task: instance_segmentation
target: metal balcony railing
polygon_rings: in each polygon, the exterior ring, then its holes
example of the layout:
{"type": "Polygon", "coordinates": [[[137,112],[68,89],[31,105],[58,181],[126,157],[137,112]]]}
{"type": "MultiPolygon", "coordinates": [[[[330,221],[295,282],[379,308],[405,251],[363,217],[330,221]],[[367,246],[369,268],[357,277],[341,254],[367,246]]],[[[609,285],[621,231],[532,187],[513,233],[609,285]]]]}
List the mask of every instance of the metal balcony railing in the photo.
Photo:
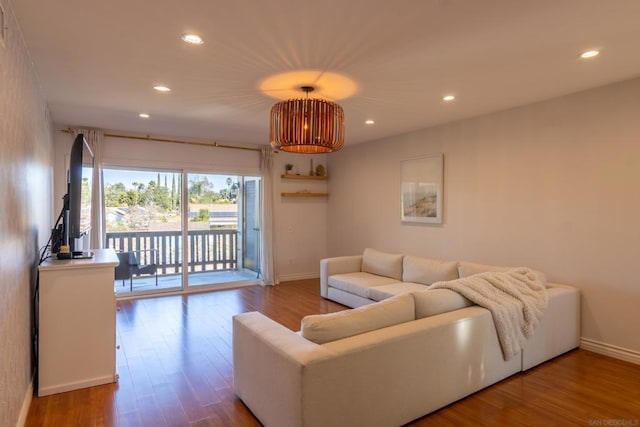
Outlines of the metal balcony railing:
{"type": "MultiPolygon", "coordinates": [[[[138,231],[134,232],[106,232],[106,247],[125,252],[136,251],[141,251],[141,263],[150,263],[153,259],[144,259],[145,256],[150,257],[154,256],[158,265],[158,274],[176,274],[181,272],[182,266],[182,233],[178,231],[138,231]]],[[[238,244],[238,230],[197,230],[188,232],[188,258],[186,264],[189,272],[219,271],[234,270],[238,268],[237,256],[238,244]]]]}

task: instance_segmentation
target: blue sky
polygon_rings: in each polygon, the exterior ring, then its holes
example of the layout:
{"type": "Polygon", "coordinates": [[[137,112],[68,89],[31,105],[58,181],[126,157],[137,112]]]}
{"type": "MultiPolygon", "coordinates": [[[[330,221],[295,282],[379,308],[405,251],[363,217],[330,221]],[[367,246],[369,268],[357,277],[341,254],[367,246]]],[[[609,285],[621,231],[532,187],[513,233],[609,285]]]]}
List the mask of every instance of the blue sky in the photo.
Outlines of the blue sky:
{"type": "MultiPolygon", "coordinates": [[[[124,184],[126,188],[130,188],[133,182],[141,182],[146,185],[151,181],[157,181],[158,171],[134,171],[118,169],[104,169],[103,173],[105,185],[114,184],[120,182],[124,184]]],[[[218,191],[227,187],[226,180],[230,175],[218,175],[199,173],[192,173],[190,177],[202,177],[206,176],[214,185],[213,191],[218,191]]],[[[175,173],[177,183],[179,173],[164,172],[160,170],[160,181],[162,186],[166,177],[168,188],[171,188],[172,177],[175,173]]],[[[231,176],[234,181],[237,180],[237,176],[231,176]]]]}

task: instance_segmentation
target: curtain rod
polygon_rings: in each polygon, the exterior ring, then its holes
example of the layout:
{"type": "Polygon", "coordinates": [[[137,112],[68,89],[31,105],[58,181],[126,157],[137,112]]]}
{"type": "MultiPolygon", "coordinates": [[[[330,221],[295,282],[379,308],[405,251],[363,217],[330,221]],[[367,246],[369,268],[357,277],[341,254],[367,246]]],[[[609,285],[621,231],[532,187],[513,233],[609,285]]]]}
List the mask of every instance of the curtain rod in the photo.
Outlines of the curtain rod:
{"type": "MultiPolygon", "coordinates": [[[[262,149],[247,147],[235,146],[220,144],[214,141],[213,143],[207,143],[181,140],[157,138],[153,138],[148,135],[143,137],[143,136],[126,135],[120,134],[104,133],[105,137],[119,138],[151,141],[162,142],[175,143],[208,147],[223,148],[243,150],[260,152],[262,149]]],[[[73,133],[73,131],[70,127],[66,129],[62,129],[61,132],[68,133],[73,133]]]]}

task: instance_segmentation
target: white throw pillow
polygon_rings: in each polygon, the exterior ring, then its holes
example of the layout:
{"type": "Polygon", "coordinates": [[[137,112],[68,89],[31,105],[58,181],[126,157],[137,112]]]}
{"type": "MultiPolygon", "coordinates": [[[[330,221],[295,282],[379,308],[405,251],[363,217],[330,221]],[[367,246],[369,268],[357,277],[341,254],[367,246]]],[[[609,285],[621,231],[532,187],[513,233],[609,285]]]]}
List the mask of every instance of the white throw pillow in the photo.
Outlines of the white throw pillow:
{"type": "Polygon", "coordinates": [[[321,315],[308,315],[303,318],[301,324],[301,332],[303,337],[318,344],[325,343],[383,328],[397,324],[415,320],[414,298],[409,293],[393,297],[380,302],[348,310],[321,315]]]}
{"type": "Polygon", "coordinates": [[[475,304],[457,292],[447,289],[435,289],[413,292],[412,293],[415,303],[416,319],[419,319],[468,307],[475,304]]]}
{"type": "Polygon", "coordinates": [[[361,271],[392,278],[401,281],[402,279],[402,272],[403,254],[394,254],[382,252],[370,248],[366,248],[363,253],[362,264],[361,271]]]}
{"type": "Polygon", "coordinates": [[[455,261],[444,261],[424,258],[408,255],[403,258],[403,282],[411,282],[429,285],[438,281],[446,281],[458,279],[458,263],[455,261]]]}

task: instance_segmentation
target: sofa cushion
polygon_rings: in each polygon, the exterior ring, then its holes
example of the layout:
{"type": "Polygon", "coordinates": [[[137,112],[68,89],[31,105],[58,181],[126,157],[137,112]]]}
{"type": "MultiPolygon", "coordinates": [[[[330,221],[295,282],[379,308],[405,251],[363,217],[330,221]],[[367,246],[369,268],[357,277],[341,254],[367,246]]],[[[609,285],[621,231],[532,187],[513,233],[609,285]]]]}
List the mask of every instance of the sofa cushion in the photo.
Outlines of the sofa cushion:
{"type": "Polygon", "coordinates": [[[382,252],[370,248],[366,248],[363,253],[362,264],[361,271],[392,278],[398,281],[402,281],[402,270],[403,254],[394,254],[382,252]]]}
{"type": "Polygon", "coordinates": [[[346,273],[329,276],[328,281],[328,286],[353,294],[366,298],[367,298],[367,289],[371,287],[386,285],[399,282],[397,280],[382,276],[361,272],[355,272],[353,273],[346,273]]]}
{"type": "Polygon", "coordinates": [[[413,292],[411,294],[414,298],[416,319],[418,319],[456,310],[475,305],[471,301],[454,291],[447,289],[435,289],[413,292]]]}
{"type": "Polygon", "coordinates": [[[458,263],[455,261],[444,261],[424,258],[408,255],[403,257],[403,271],[402,282],[411,282],[429,285],[438,281],[445,281],[458,279],[458,263]]]}
{"type": "Polygon", "coordinates": [[[415,320],[414,299],[410,294],[404,294],[376,303],[353,309],[322,315],[308,315],[303,318],[301,324],[301,333],[303,337],[318,344],[329,342],[410,321],[415,320]]]}
{"type": "Polygon", "coordinates": [[[493,271],[506,271],[512,269],[509,267],[495,266],[476,263],[461,261],[458,265],[459,278],[462,278],[481,273],[493,271]]]}
{"type": "MultiPolygon", "coordinates": [[[[508,267],[487,265],[462,261],[458,263],[458,268],[459,278],[464,278],[476,274],[493,271],[498,272],[504,272],[512,270],[517,267],[508,267]]],[[[531,269],[534,273],[542,283],[546,285],[547,281],[546,275],[543,272],[536,270],[531,269]]]]}
{"type": "Polygon", "coordinates": [[[377,301],[381,301],[394,296],[410,292],[426,290],[427,286],[422,284],[407,282],[398,282],[393,284],[371,287],[366,289],[367,298],[377,301]]]}

